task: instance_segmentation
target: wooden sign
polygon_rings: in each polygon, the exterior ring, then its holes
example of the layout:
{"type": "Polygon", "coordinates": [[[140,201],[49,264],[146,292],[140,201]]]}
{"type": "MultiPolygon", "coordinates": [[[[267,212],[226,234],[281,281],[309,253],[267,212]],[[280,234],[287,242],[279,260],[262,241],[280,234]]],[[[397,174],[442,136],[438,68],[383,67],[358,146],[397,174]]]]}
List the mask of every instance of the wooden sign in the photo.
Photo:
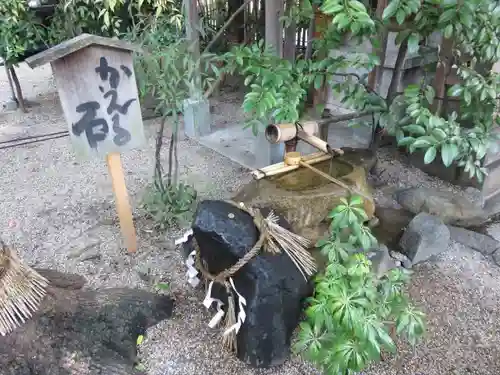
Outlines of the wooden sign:
{"type": "Polygon", "coordinates": [[[26,63],[32,68],[51,63],[62,107],[68,124],[70,137],[77,155],[87,157],[97,157],[106,158],[113,183],[120,223],[128,251],[134,252],[137,246],[130,205],[128,199],[120,157],[120,153],[141,146],[145,141],[141,112],[133,66],[133,52],[138,49],[130,44],[116,39],[106,38],[88,34],[83,34],[27,59],[26,63]]]}
{"type": "Polygon", "coordinates": [[[32,67],[51,62],[57,87],[65,117],[69,126],[69,132],[76,153],[87,157],[98,156],[102,157],[110,153],[127,151],[142,145],[145,140],[137,88],[133,67],[133,46],[118,40],[83,34],[31,58],[28,64],[32,67]]]}

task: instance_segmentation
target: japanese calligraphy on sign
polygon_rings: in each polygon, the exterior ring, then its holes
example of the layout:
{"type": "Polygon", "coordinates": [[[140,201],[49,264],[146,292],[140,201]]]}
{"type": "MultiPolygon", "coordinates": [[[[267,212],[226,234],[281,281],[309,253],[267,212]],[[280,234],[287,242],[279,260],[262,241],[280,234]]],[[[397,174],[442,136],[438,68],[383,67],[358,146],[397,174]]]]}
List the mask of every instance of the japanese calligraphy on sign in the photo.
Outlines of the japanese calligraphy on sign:
{"type": "Polygon", "coordinates": [[[125,245],[129,252],[135,252],[138,246],[131,208],[126,188],[120,153],[127,150],[141,146],[144,141],[144,133],[133,65],[132,52],[141,52],[137,46],[117,39],[88,34],[80,35],[27,58],[26,63],[32,68],[51,63],[62,108],[68,124],[70,137],[77,154],[84,156],[98,156],[106,159],[115,195],[117,211],[125,245]]]}
{"type": "Polygon", "coordinates": [[[141,112],[133,67],[132,52],[93,44],[52,62],[61,102],[69,127],[70,136],[75,149],[79,155],[88,156],[103,156],[115,152],[121,152],[141,146],[144,141],[144,135],[141,112]]]}

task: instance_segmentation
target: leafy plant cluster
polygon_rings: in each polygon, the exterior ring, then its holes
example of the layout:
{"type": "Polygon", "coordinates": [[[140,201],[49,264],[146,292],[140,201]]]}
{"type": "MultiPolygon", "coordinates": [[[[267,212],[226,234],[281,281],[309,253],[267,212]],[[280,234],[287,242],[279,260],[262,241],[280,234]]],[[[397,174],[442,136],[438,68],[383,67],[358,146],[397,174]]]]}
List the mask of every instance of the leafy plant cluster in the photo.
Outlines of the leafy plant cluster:
{"type": "Polygon", "coordinates": [[[444,37],[451,43],[450,56],[438,62],[436,68],[445,68],[447,76],[455,72],[461,81],[447,90],[448,97],[458,97],[461,110],[444,112],[440,103],[444,98],[436,97],[435,88],[423,79],[420,85],[409,86],[402,92],[395,92],[396,85],[391,84],[387,97],[373,103],[373,93],[366,89],[366,83],[352,76],[349,82],[334,85],[348,103],[360,109],[369,101],[377,114],[377,122],[388,134],[396,136],[399,146],[407,147],[411,153],[420,150],[424,153],[424,163],[431,163],[439,156],[445,166],[450,166],[455,163],[469,173],[469,177],[482,181],[487,172],[483,165],[484,156],[495,138],[493,130],[499,124],[494,113],[500,89],[500,76],[490,71],[491,65],[500,59],[498,44],[500,37],[500,4],[487,0],[460,1],[452,0],[391,0],[380,21],[386,30],[399,30],[395,41],[400,47],[399,53],[404,56],[407,52],[414,53],[418,51],[421,43],[435,31],[441,31],[444,37]]]}
{"type": "Polygon", "coordinates": [[[0,30],[0,56],[9,62],[15,62],[28,51],[45,46],[54,45],[83,33],[89,33],[111,37],[121,35],[139,25],[153,23],[155,19],[160,17],[168,19],[168,24],[162,24],[171,30],[180,29],[183,24],[181,9],[182,2],[178,0],[64,0],[58,1],[53,14],[41,18],[34,9],[29,9],[27,0],[5,0],[0,3],[0,16],[2,23],[0,30]]]}
{"type": "MultiPolygon", "coordinates": [[[[305,103],[309,89],[312,85],[318,90],[325,81],[330,81],[336,76],[342,75],[337,71],[351,67],[358,67],[375,66],[378,61],[377,57],[359,55],[346,58],[342,56],[336,57],[328,57],[317,61],[301,59],[293,62],[277,56],[273,48],[266,45],[262,40],[257,43],[249,46],[242,45],[234,47],[220,58],[225,62],[224,71],[230,74],[237,73],[245,77],[244,84],[250,88],[244,99],[243,106],[244,112],[249,115],[246,126],[251,127],[255,135],[272,117],[276,123],[294,123],[301,118],[306,108],[305,103]]],[[[322,113],[322,108],[318,108],[318,112],[322,113]]]]}
{"type": "Polygon", "coordinates": [[[143,199],[143,207],[148,215],[155,223],[157,229],[161,230],[165,230],[175,225],[182,225],[187,223],[191,220],[197,199],[197,193],[194,187],[183,183],[166,185],[162,187],[158,187],[157,182],[154,186],[148,189],[143,199]]]}
{"type": "Polygon", "coordinates": [[[137,55],[134,61],[134,65],[141,97],[155,100],[156,110],[162,117],[156,140],[154,183],[148,189],[144,197],[143,206],[146,212],[156,223],[159,228],[164,229],[175,224],[182,224],[190,218],[196,203],[197,193],[193,187],[180,181],[177,148],[178,136],[181,118],[179,114],[184,111],[184,101],[191,96],[197,95],[214,80],[212,72],[217,71],[217,62],[213,54],[205,53],[198,57],[193,54],[192,46],[186,38],[180,37],[182,30],[172,29],[169,17],[158,17],[152,22],[143,25],[139,24],[126,35],[127,39],[139,45],[143,52],[137,55]],[[168,168],[165,174],[162,159],[163,141],[166,126],[169,125],[171,132],[167,160],[168,168]],[[200,75],[200,71],[208,72],[200,75]]]}
{"type": "Polygon", "coordinates": [[[44,44],[47,38],[46,30],[42,23],[42,20],[35,15],[35,13],[28,8],[26,0],[2,0],[0,3],[0,17],[1,21],[0,34],[0,57],[8,63],[15,62],[29,50],[34,49],[44,44]]]}
{"type": "Polygon", "coordinates": [[[484,166],[484,156],[495,140],[494,130],[500,120],[494,114],[500,90],[498,73],[491,73],[491,65],[500,59],[500,4],[491,0],[391,0],[381,16],[377,17],[366,0],[325,0],[321,1],[301,0],[297,8],[292,8],[284,19],[285,23],[314,17],[314,5],[319,5],[320,11],[331,18],[331,23],[321,39],[313,41],[315,52],[313,61],[304,61],[301,56],[293,63],[274,55],[274,51],[260,42],[250,46],[238,46],[224,56],[229,72],[242,74],[249,89],[242,107],[249,116],[248,124],[256,132],[272,118],[277,122],[296,122],[304,112],[307,93],[312,84],[317,89],[325,82],[329,83],[345,104],[361,112],[372,111],[374,115],[374,133],[373,146],[378,147],[379,137],[374,134],[388,134],[396,137],[398,144],[413,153],[418,150],[424,154],[424,162],[430,163],[439,158],[445,166],[457,165],[481,182],[487,172],[484,166]],[[425,67],[429,71],[443,70],[448,78],[453,73],[459,78],[459,83],[448,89],[448,97],[459,102],[459,110],[443,109],[444,98],[438,97],[426,74],[421,83],[398,93],[397,89],[405,55],[417,53],[433,32],[440,32],[444,37],[444,43],[451,44],[449,56],[441,57],[436,65],[425,67]],[[390,31],[397,32],[396,44],[400,46],[390,86],[386,96],[381,95],[368,85],[368,73],[386,57],[380,55],[380,43],[390,31]],[[370,41],[374,52],[356,53],[333,58],[330,52],[346,41],[354,45],[370,41]],[[367,74],[348,73],[347,68],[357,68],[367,74]]]}
{"type": "Polygon", "coordinates": [[[315,280],[315,294],[310,299],[306,312],[307,320],[301,323],[299,335],[295,349],[321,368],[325,374],[340,375],[356,373],[364,369],[371,363],[379,360],[384,351],[394,352],[396,348],[391,331],[403,337],[414,345],[424,332],[424,314],[411,305],[404,291],[405,286],[409,281],[409,271],[397,268],[391,270],[379,279],[372,270],[371,264],[364,252],[377,246],[377,241],[368,228],[363,223],[368,219],[363,207],[362,197],[354,196],[349,201],[345,199],[331,213],[330,237],[320,241],[317,245],[328,259],[328,263],[324,273],[317,276],[315,280]]]}
{"type": "Polygon", "coordinates": [[[134,27],[142,20],[148,19],[152,20],[159,17],[167,17],[173,27],[182,27],[182,16],[180,10],[180,2],[176,0],[65,0],[60,2],[51,21],[50,36],[52,43],[58,43],[64,40],[78,35],[84,32],[111,37],[120,35],[134,27]]]}

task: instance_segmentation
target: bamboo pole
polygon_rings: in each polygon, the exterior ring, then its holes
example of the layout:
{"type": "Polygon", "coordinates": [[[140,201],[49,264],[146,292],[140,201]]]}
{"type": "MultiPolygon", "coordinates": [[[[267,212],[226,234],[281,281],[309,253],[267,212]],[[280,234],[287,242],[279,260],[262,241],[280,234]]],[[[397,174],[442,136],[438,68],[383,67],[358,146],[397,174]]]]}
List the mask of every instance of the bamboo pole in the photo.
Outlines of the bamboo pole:
{"type": "MultiPolygon", "coordinates": [[[[288,165],[283,162],[281,162],[251,172],[254,179],[259,180],[263,178],[288,172],[298,169],[301,166],[297,165],[288,165]]],[[[322,152],[318,152],[309,155],[302,158],[302,161],[308,164],[314,164],[331,159],[332,156],[330,154],[326,154],[322,152]]]]}

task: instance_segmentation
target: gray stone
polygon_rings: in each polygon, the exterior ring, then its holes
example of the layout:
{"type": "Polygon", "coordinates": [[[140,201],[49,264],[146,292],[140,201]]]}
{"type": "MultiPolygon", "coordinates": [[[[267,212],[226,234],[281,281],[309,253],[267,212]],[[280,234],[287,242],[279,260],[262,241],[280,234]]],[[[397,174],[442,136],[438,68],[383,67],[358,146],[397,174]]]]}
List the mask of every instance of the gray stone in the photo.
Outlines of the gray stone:
{"type": "Polygon", "coordinates": [[[184,101],[184,129],[186,136],[195,139],[211,133],[211,123],[210,106],[208,100],[189,98],[184,101]]]}
{"type": "Polygon", "coordinates": [[[394,251],[390,251],[390,255],[395,261],[400,263],[403,267],[407,269],[411,269],[413,265],[411,260],[405,255],[401,253],[394,251]]]}
{"type": "Polygon", "coordinates": [[[490,255],[494,252],[500,247],[500,243],[491,236],[472,231],[462,228],[452,226],[448,226],[450,232],[450,236],[453,241],[460,243],[473,249],[480,252],[485,255],[490,255]]]}
{"type": "Polygon", "coordinates": [[[447,250],[450,239],[450,232],[447,226],[443,224],[442,220],[435,216],[430,215],[426,213],[420,213],[409,224],[400,241],[400,246],[404,254],[415,264],[426,260],[447,250]]]}
{"type": "Polygon", "coordinates": [[[374,273],[379,277],[383,276],[390,270],[397,267],[397,265],[390,255],[389,250],[386,245],[381,244],[379,248],[370,250],[366,252],[366,256],[372,263],[372,268],[374,273]]]}
{"type": "Polygon", "coordinates": [[[259,167],[259,168],[277,163],[283,161],[285,150],[285,146],[283,142],[274,144],[272,144],[267,140],[263,131],[259,131],[259,133],[254,137],[253,148],[254,154],[256,159],[256,163],[259,167]]]}
{"type": "Polygon", "coordinates": [[[67,246],[63,248],[64,252],[69,251],[67,258],[69,259],[80,258],[80,260],[84,260],[85,254],[101,244],[101,240],[85,236],[82,236],[75,239],[67,246]],[[69,249],[73,249],[70,252],[69,249]]]}
{"type": "Polygon", "coordinates": [[[415,214],[422,212],[437,216],[446,224],[462,227],[471,227],[480,226],[488,221],[488,214],[478,205],[476,205],[463,197],[454,195],[449,192],[443,192],[428,188],[419,187],[399,190],[394,193],[394,197],[402,207],[415,214]]]}
{"type": "Polygon", "coordinates": [[[100,260],[102,256],[98,249],[93,249],[93,250],[85,252],[79,259],[81,262],[93,260],[100,260]]]}

